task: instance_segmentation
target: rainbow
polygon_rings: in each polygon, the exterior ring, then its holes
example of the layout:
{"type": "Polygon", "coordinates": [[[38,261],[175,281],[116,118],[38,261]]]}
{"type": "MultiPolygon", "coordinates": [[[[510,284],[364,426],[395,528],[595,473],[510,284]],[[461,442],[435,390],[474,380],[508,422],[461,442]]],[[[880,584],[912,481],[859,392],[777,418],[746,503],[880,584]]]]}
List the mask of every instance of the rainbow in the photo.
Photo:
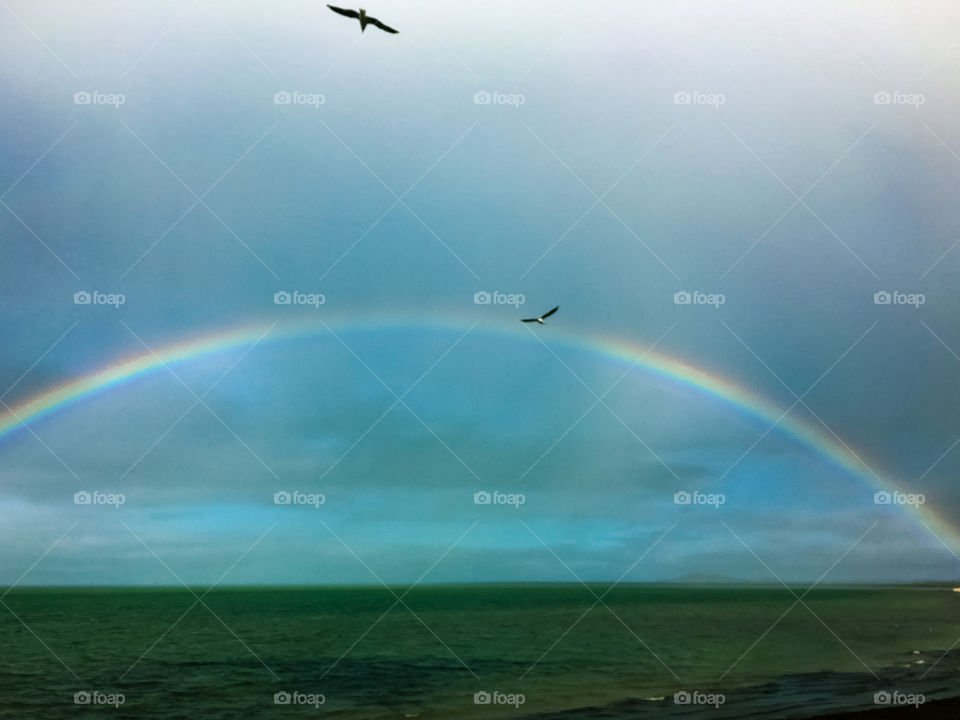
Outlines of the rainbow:
{"type": "MultiPolygon", "coordinates": [[[[349,331],[396,329],[414,327],[462,333],[467,327],[462,320],[438,319],[424,325],[423,318],[397,318],[359,323],[353,318],[321,323],[259,324],[202,336],[123,360],[98,372],[72,380],[20,403],[0,415],[0,442],[26,422],[39,419],[93,395],[171,365],[257,342],[349,331]]],[[[711,374],[673,357],[614,338],[565,334],[550,328],[550,341],[599,354],[615,362],[637,367],[723,401],[776,428],[878,490],[892,491],[900,489],[894,480],[873,471],[861,456],[840,439],[812,424],[796,418],[769,400],[717,375],[711,374]]],[[[924,527],[941,542],[960,548],[960,534],[927,505],[901,506],[915,514],[924,527]]],[[[527,330],[521,329],[484,328],[478,331],[530,340],[527,330]]]]}

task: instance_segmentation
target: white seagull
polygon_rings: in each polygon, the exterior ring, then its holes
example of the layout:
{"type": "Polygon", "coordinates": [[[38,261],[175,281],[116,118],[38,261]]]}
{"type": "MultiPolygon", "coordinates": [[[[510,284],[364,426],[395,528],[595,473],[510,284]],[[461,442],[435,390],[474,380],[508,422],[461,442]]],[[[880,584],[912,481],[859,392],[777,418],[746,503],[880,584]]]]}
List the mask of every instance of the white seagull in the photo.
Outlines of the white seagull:
{"type": "Polygon", "coordinates": [[[522,319],[522,322],[528,323],[531,322],[535,322],[542,325],[545,324],[545,319],[555,313],[559,309],[559,305],[549,311],[538,317],[532,318],[522,319]]]}

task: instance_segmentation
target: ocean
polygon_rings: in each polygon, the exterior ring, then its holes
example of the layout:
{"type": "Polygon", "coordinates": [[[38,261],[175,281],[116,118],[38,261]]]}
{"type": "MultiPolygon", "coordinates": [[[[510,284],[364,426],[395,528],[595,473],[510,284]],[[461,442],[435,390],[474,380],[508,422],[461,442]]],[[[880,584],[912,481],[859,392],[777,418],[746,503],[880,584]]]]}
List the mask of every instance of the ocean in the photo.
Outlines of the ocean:
{"type": "Polygon", "coordinates": [[[876,708],[878,703],[914,703],[959,696],[960,653],[948,652],[960,637],[960,596],[941,586],[863,587],[794,588],[802,602],[783,587],[621,585],[604,595],[608,586],[484,584],[404,588],[336,587],[217,588],[206,594],[203,588],[19,588],[8,591],[0,609],[0,718],[68,718],[88,711],[115,718],[236,718],[328,716],[338,718],[807,718],[832,712],[876,708]]]}

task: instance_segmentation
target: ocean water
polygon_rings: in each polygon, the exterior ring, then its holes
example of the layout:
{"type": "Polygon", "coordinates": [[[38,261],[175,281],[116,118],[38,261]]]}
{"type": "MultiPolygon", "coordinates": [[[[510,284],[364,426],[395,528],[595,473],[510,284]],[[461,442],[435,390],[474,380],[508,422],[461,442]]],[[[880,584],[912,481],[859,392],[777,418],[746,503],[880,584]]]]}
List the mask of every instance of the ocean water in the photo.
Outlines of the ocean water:
{"type": "Polygon", "coordinates": [[[832,711],[874,707],[874,692],[924,693],[926,700],[959,695],[960,654],[946,652],[960,636],[960,595],[942,587],[817,588],[799,602],[784,588],[621,585],[603,597],[606,586],[548,585],[417,586],[411,590],[376,588],[220,588],[211,591],[162,588],[138,589],[15,588],[2,599],[9,611],[0,612],[0,718],[64,718],[95,711],[110,717],[207,718],[329,716],[339,718],[452,718],[810,717],[832,711]],[[685,692],[697,702],[677,705],[673,694],[685,692]],[[96,707],[78,707],[87,696],[96,707]]]}

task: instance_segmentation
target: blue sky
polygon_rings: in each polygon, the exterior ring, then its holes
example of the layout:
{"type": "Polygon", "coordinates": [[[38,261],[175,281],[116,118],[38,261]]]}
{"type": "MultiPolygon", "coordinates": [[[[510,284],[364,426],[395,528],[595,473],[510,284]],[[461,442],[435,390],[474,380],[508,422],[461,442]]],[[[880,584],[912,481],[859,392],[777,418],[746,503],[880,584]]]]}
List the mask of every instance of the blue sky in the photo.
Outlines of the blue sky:
{"type": "Polygon", "coordinates": [[[874,488],[775,428],[720,400],[635,368],[584,414],[629,367],[586,347],[595,336],[659,351],[745,388],[791,412],[848,445],[950,524],[960,520],[956,483],[960,334],[953,280],[960,266],[960,132],[956,129],[959,12],[948,4],[736,3],[719,9],[695,3],[573,5],[488,3],[468,9],[411,0],[368,8],[401,34],[367,30],[313,2],[125,5],[8,3],[0,32],[0,291],[3,305],[0,389],[9,408],[64,382],[188,339],[242,327],[322,320],[336,332],[246,344],[160,370],[42,418],[0,440],[1,583],[51,583],[168,583],[401,582],[423,581],[680,579],[815,580],[843,555],[824,581],[954,579],[960,565],[952,537],[923,528],[909,513],[873,504],[874,488]],[[275,506],[275,491],[324,493],[321,508],[275,506]],[[672,498],[682,490],[724,494],[724,506],[678,507],[672,498]],[[74,505],[79,490],[125,494],[121,508],[74,505]],[[474,505],[475,491],[524,493],[523,507],[474,505]],[[277,291],[324,294],[321,307],[274,305],[277,291]],[[482,290],[523,294],[523,307],[474,304],[482,290]],[[723,294],[722,306],[674,304],[674,292],[723,294]],[[80,291],[124,294],[121,306],[74,304],[80,291]],[[517,333],[519,319],[561,305],[547,326],[517,333]],[[878,291],[923,296],[923,305],[874,303],[878,291]],[[275,103],[285,91],[302,102],[275,103]]]}

